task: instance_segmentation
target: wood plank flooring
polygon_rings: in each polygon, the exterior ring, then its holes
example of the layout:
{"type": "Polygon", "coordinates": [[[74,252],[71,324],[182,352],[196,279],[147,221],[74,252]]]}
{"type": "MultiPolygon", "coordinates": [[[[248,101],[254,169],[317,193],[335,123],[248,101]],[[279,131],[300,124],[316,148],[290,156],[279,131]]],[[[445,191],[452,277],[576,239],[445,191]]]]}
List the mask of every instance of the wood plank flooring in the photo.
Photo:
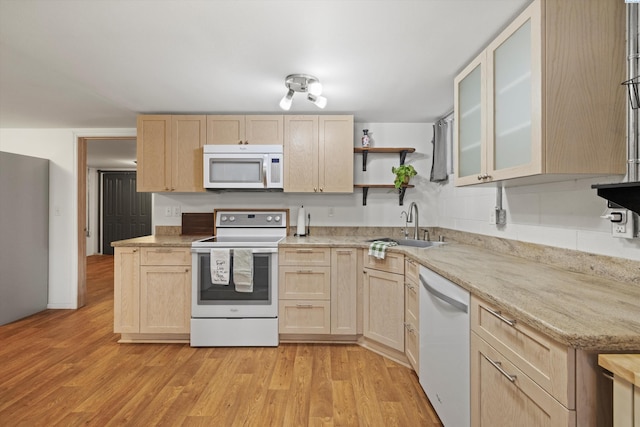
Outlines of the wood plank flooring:
{"type": "Polygon", "coordinates": [[[117,344],[118,335],[113,333],[113,256],[88,257],[88,305],[78,310],[47,310],[0,328],[0,426],[156,426],[442,426],[411,370],[355,345],[283,344],[276,348],[192,348],[185,344],[117,344]]]}

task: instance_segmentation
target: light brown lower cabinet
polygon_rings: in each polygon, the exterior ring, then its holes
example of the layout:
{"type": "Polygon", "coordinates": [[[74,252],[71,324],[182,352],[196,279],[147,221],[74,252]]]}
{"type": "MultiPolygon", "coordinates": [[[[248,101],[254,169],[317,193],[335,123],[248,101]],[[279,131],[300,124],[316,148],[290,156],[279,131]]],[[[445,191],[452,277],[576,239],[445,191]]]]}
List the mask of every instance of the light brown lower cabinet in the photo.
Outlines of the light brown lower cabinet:
{"type": "Polygon", "coordinates": [[[473,427],[546,427],[576,426],[575,411],[570,411],[557,401],[501,354],[472,331],[471,336],[471,410],[473,427]]]}
{"type": "Polygon", "coordinates": [[[363,309],[364,317],[363,322],[364,328],[363,335],[369,339],[403,353],[405,349],[404,334],[404,275],[368,268],[364,268],[364,294],[363,309]]]}
{"type": "Polygon", "coordinates": [[[114,308],[114,333],[121,333],[121,342],[155,342],[188,341],[190,329],[191,305],[191,269],[189,248],[149,247],[115,247],[114,308]]]}
{"type": "Polygon", "coordinates": [[[279,333],[285,340],[294,335],[356,335],[356,312],[357,256],[358,250],[354,248],[339,248],[315,247],[313,248],[280,248],[279,253],[279,333]]]}
{"type": "Polygon", "coordinates": [[[405,294],[404,298],[405,302],[405,353],[408,360],[414,371],[419,372],[419,350],[420,346],[419,321],[419,264],[410,259],[405,258],[405,294]]]}

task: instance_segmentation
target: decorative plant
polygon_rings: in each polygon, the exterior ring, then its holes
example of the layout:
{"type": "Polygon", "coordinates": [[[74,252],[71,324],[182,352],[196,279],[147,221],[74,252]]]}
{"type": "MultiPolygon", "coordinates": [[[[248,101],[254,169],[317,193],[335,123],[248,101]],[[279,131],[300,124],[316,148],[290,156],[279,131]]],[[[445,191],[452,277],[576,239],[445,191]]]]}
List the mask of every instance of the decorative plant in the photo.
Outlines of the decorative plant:
{"type": "Polygon", "coordinates": [[[396,175],[394,183],[396,189],[400,189],[403,184],[407,184],[410,178],[418,174],[412,165],[401,165],[397,167],[392,167],[392,172],[396,175]]]}

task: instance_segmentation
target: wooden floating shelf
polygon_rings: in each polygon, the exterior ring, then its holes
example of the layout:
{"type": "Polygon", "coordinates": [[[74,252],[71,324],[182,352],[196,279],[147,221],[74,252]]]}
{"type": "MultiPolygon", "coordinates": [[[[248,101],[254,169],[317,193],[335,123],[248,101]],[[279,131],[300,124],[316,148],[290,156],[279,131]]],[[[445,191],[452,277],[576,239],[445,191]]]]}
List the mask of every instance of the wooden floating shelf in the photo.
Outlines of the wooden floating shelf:
{"type": "MultiPolygon", "coordinates": [[[[395,189],[395,186],[392,184],[354,184],[354,188],[363,188],[363,206],[366,206],[367,199],[368,193],[369,188],[386,188],[395,189]]],[[[414,185],[408,184],[410,185],[404,185],[398,190],[399,194],[399,205],[402,207],[405,194],[407,188],[414,188],[414,185]]]]}
{"type": "Polygon", "coordinates": [[[363,154],[363,171],[366,171],[366,167],[367,157],[368,153],[398,153],[400,156],[400,165],[404,164],[406,158],[406,154],[415,152],[415,148],[407,147],[354,147],[354,153],[359,153],[363,154]]]}

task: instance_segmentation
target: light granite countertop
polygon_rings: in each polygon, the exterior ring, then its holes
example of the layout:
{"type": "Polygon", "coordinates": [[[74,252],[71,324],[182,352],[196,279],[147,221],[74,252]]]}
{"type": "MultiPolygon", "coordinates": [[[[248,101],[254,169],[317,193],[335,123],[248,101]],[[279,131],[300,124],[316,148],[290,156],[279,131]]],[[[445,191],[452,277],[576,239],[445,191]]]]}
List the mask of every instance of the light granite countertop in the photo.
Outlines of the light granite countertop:
{"type": "MultiPolygon", "coordinates": [[[[589,351],[640,351],[640,288],[637,284],[620,282],[593,275],[572,272],[526,259],[494,252],[474,246],[451,242],[441,246],[426,248],[416,248],[404,246],[390,247],[389,251],[402,253],[489,302],[524,323],[568,346],[589,351]]],[[[368,247],[367,237],[314,237],[287,237],[280,246],[297,246],[368,247]]]]}
{"type": "MultiPolygon", "coordinates": [[[[426,248],[402,246],[390,247],[389,251],[402,253],[511,315],[519,321],[536,329],[561,343],[577,349],[598,352],[640,352],[640,286],[636,283],[618,281],[595,275],[573,272],[531,260],[495,252],[475,246],[452,242],[441,246],[426,248]]],[[[311,246],[350,247],[367,248],[369,236],[325,236],[287,237],[280,243],[280,247],[311,246]]],[[[179,236],[146,236],[111,243],[113,247],[132,246],[190,246],[191,242],[205,236],[179,236]]]]}

